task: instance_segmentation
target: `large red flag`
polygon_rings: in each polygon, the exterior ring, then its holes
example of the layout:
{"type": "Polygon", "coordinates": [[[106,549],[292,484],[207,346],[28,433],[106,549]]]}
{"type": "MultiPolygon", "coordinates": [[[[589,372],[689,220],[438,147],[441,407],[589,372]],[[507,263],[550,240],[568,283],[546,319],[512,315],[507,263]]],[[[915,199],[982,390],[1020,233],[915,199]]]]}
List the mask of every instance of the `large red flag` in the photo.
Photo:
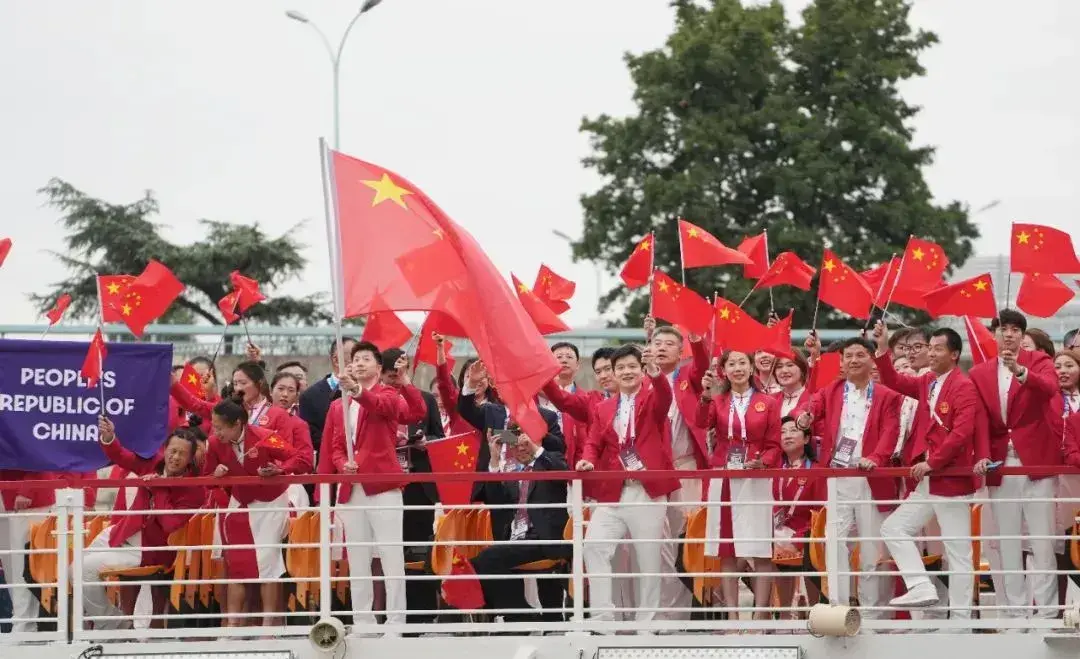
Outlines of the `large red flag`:
{"type": "Polygon", "coordinates": [[[96,386],[103,373],[103,362],[107,354],[106,346],[100,327],[95,333],[89,345],[80,373],[81,377],[86,380],[88,389],[96,386]]]}
{"type": "Polygon", "coordinates": [[[870,287],[857,272],[845,263],[830,250],[826,249],[824,253],[819,281],[819,300],[857,319],[865,320],[869,318],[874,295],[870,287]]]}
{"type": "Polygon", "coordinates": [[[944,251],[938,244],[911,236],[908,242],[898,273],[891,300],[899,304],[913,308],[927,310],[924,295],[946,285],[942,278],[949,263],[944,251]]]}
{"type": "Polygon", "coordinates": [[[1074,298],[1075,294],[1072,288],[1053,275],[1037,272],[1030,272],[1023,275],[1016,302],[1018,308],[1027,313],[1038,317],[1047,318],[1053,317],[1069,302],[1074,298]]]}
{"type": "Polygon", "coordinates": [[[654,316],[686,328],[691,333],[703,336],[712,324],[712,306],[694,291],[676,282],[663,272],[655,271],[652,289],[652,312],[654,316]]]}
{"type": "MultiPolygon", "coordinates": [[[[461,325],[494,379],[495,387],[516,421],[532,436],[541,437],[546,433],[546,424],[535,407],[535,395],[560,369],[548,346],[506,282],[473,237],[450,218],[416,186],[392,171],[330,150],[328,156],[336,220],[344,316],[351,317],[374,312],[377,299],[386,305],[383,309],[441,311],[461,325]]],[[[475,194],[484,195],[491,191],[478,187],[475,194]]]]}
{"type": "Polygon", "coordinates": [[[151,261],[137,278],[127,275],[99,275],[98,280],[103,322],[123,322],[135,336],[141,338],[145,330],[146,326],[164,314],[172,303],[184,291],[184,286],[167,267],[156,261],[151,261]]]}
{"type": "Polygon", "coordinates": [[[717,297],[714,302],[716,318],[714,336],[714,352],[719,353],[728,350],[734,350],[751,354],[769,344],[774,340],[770,337],[770,329],[752,317],[735,304],[721,297],[717,297]]]}
{"type": "Polygon", "coordinates": [[[573,296],[576,290],[576,283],[557,274],[546,264],[541,264],[536,277],[532,290],[549,308],[557,314],[565,313],[570,307],[568,302],[573,296]]]}
{"type": "Polygon", "coordinates": [[[547,304],[511,273],[512,283],[516,291],[519,301],[542,335],[546,335],[569,331],[569,328],[547,304]]]}
{"type": "Polygon", "coordinates": [[[830,384],[841,376],[842,371],[841,356],[839,352],[826,353],[821,354],[818,360],[810,368],[810,374],[807,386],[808,392],[812,393],[822,389],[830,384]]]}
{"type": "Polygon", "coordinates": [[[997,314],[991,275],[984,274],[939,288],[924,296],[927,311],[935,318],[946,315],[959,316],[971,316],[979,318],[994,318],[997,314]]]}
{"type": "Polygon", "coordinates": [[[792,252],[783,252],[777,256],[767,271],[758,281],[756,288],[765,289],[780,285],[790,285],[805,291],[810,291],[811,283],[816,270],[792,252]]]}
{"type": "Polygon", "coordinates": [[[1080,273],[1080,265],[1069,233],[1044,225],[1014,223],[1011,253],[1011,271],[1019,273],[1037,272],[1047,274],[1065,273],[1069,274],[1080,273]]]}
{"type": "Polygon", "coordinates": [[[714,236],[700,227],[681,219],[678,222],[682,265],[683,269],[733,264],[752,265],[751,259],[745,254],[740,251],[725,246],[714,236]]]}
{"type": "Polygon", "coordinates": [[[751,263],[743,266],[743,276],[748,279],[758,279],[768,272],[769,266],[767,232],[763,231],[761,234],[746,238],[741,242],[737,249],[750,258],[751,263]]]}
{"type": "MultiPolygon", "coordinates": [[[[477,432],[471,432],[431,441],[425,445],[433,474],[448,473],[475,472],[480,448],[480,440],[477,432]]],[[[442,504],[450,507],[470,504],[473,481],[443,481],[437,480],[436,485],[442,504]]]]}
{"type": "Polygon", "coordinates": [[[649,234],[639,242],[621,270],[620,275],[625,285],[630,289],[640,288],[648,283],[652,274],[654,259],[654,239],[653,234],[649,234]]]}
{"type": "Polygon", "coordinates": [[[974,365],[996,358],[998,354],[997,343],[993,334],[976,318],[965,316],[964,321],[967,332],[968,342],[974,365]]]}

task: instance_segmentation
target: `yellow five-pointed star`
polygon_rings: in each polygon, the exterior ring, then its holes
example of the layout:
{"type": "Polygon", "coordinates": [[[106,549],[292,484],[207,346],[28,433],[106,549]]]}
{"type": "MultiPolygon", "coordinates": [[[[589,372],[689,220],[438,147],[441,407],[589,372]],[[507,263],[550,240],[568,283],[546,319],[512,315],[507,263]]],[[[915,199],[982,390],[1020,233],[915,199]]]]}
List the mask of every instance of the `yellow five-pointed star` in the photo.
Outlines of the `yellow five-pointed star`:
{"type": "Polygon", "coordinates": [[[468,445],[463,442],[456,446],[459,455],[467,455],[468,451],[468,445]]]}
{"type": "Polygon", "coordinates": [[[729,308],[725,307],[720,311],[720,318],[725,320],[729,318],[730,316],[730,312],[729,308]]]}
{"type": "Polygon", "coordinates": [[[640,243],[640,244],[638,248],[639,250],[646,251],[650,249],[650,241],[647,239],[640,243]]]}
{"type": "Polygon", "coordinates": [[[1016,237],[1019,244],[1028,244],[1031,236],[1022,230],[1016,237]]]}
{"type": "Polygon", "coordinates": [[[188,380],[192,385],[196,385],[198,384],[198,380],[195,374],[190,374],[188,378],[188,380]]]}
{"type": "Polygon", "coordinates": [[[518,287],[518,291],[521,293],[525,293],[529,292],[529,291],[528,287],[524,284],[519,282],[518,287]]]}
{"type": "Polygon", "coordinates": [[[658,289],[659,288],[661,292],[665,292],[665,294],[668,290],[668,286],[666,281],[660,281],[658,285],[658,289]]]}
{"type": "Polygon", "coordinates": [[[361,180],[362,183],[375,191],[375,195],[372,202],[372,207],[376,206],[385,201],[390,200],[402,207],[408,209],[404,201],[404,196],[413,194],[412,192],[395,184],[390,178],[389,175],[384,172],[380,180],[376,181],[372,180],[361,180]]]}
{"type": "Polygon", "coordinates": [[[125,304],[121,307],[121,311],[123,315],[127,316],[131,315],[132,308],[129,305],[125,304]]]}
{"type": "Polygon", "coordinates": [[[915,260],[923,260],[924,256],[924,253],[921,248],[916,247],[912,253],[915,260]]]}
{"type": "Polygon", "coordinates": [[[698,237],[698,230],[695,228],[690,228],[688,231],[688,237],[693,238],[698,237]]]}
{"type": "Polygon", "coordinates": [[[827,259],[823,266],[826,271],[831,272],[836,268],[835,263],[832,259],[827,259]]]}
{"type": "Polygon", "coordinates": [[[988,286],[985,280],[980,280],[975,281],[974,288],[978,291],[986,291],[988,286]]]}
{"type": "Polygon", "coordinates": [[[113,282],[107,285],[109,293],[115,295],[119,293],[120,288],[119,284],[113,282]]]}

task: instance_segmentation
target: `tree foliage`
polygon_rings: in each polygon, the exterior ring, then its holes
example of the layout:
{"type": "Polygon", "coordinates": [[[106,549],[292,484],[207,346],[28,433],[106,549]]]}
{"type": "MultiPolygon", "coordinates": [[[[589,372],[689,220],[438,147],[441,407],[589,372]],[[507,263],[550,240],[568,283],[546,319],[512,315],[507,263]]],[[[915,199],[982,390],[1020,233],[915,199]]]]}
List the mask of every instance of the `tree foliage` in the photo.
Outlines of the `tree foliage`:
{"type": "MultiPolygon", "coordinates": [[[[594,152],[582,162],[602,176],[601,188],[581,198],[585,224],[582,239],[574,245],[575,257],[597,261],[616,273],[640,238],[651,231],[657,232],[656,266],[676,275],[680,266],[676,218],[682,217],[701,226],[730,246],[767,228],[771,256],[790,249],[816,266],[823,248],[831,248],[857,269],[871,267],[902,251],[910,234],[939,242],[956,266],[970,256],[978,233],[962,203],[935,204],[921,171],[934,159],[932,147],[913,145],[911,122],[919,110],[903,101],[897,85],[925,73],[918,55],[937,41],[935,34],[911,28],[907,0],[815,0],[802,12],[802,25],[790,25],[780,2],[746,7],[738,0],[675,0],[676,26],[663,48],[625,57],[635,88],[636,114],[619,118],[603,115],[582,121],[594,152]]],[[[698,292],[740,301],[752,287],[737,267],[688,270],[687,283],[698,292]]],[[[777,309],[793,308],[805,326],[813,313],[814,295],[783,287],[774,290],[777,309]]],[[[769,294],[755,293],[745,307],[761,319],[769,311],[769,294]]],[[[643,296],[637,296],[627,310],[626,321],[638,325],[647,305],[643,296]]],[[[603,307],[630,295],[622,286],[604,296],[603,307]]],[[[819,325],[845,324],[823,311],[819,325]]]]}
{"type": "Polygon", "coordinates": [[[301,274],[306,262],[300,252],[302,246],[292,236],[296,229],[271,239],[256,225],[239,225],[202,219],[204,236],[186,245],[173,244],[160,235],[161,225],[151,219],[159,213],[159,205],[149,190],[136,202],[118,205],[94,198],[63,180],[53,179],[39,191],[46,197],[48,205],[60,212],[60,220],[67,232],[65,252],[51,252],[70,271],[67,278],[53,284],[49,293],[29,296],[42,312],[50,308],[61,294],[70,293],[73,299],[68,316],[85,320],[95,319],[98,313],[96,278],[97,274],[139,274],[150,259],[156,259],[169,267],[187,287],[160,322],[189,323],[201,319],[213,324],[223,324],[216,302],[231,290],[229,275],[235,269],[260,282],[269,299],[249,309],[247,316],[254,321],[276,324],[298,324],[330,320],[322,295],[314,295],[300,298],[271,294],[274,288],[301,274]]]}

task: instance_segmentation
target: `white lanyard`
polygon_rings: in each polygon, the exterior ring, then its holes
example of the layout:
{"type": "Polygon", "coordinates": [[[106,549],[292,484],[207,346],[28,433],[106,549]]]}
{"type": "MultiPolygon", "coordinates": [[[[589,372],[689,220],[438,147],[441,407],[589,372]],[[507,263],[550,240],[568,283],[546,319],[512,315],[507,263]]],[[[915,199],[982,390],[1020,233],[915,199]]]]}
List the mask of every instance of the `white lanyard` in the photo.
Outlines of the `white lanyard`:
{"type": "Polygon", "coordinates": [[[734,433],[733,429],[735,414],[738,413],[741,428],[741,438],[744,443],[747,441],[746,414],[749,407],[750,400],[754,392],[752,387],[746,394],[741,396],[730,392],[729,412],[727,428],[729,442],[734,438],[734,433]]]}
{"type": "Polygon", "coordinates": [[[1062,393],[1063,399],[1063,417],[1068,417],[1071,413],[1080,412],[1080,402],[1075,405],[1072,402],[1073,398],[1079,394],[1069,394],[1063,391],[1062,393]]]}
{"type": "Polygon", "coordinates": [[[620,396],[618,406],[617,415],[628,414],[627,427],[625,436],[620,437],[620,444],[625,444],[632,447],[636,440],[635,415],[635,409],[636,397],[628,398],[620,396]]]}
{"type": "Polygon", "coordinates": [[[252,411],[249,415],[248,425],[257,425],[262,416],[270,408],[270,403],[264,399],[262,403],[256,406],[253,406],[252,411]]]}
{"type": "MultiPolygon", "coordinates": [[[[796,503],[800,500],[802,494],[805,488],[805,480],[799,487],[791,500],[792,502],[788,509],[787,514],[789,518],[793,514],[796,507],[796,503]]],[[[796,476],[788,477],[787,482],[782,484],[780,495],[784,497],[784,490],[796,476]]],[[[804,458],[803,467],[808,468],[810,467],[810,461],[808,458],[804,458]]],[[[794,469],[795,467],[785,464],[783,468],[786,469],[794,469]]]]}

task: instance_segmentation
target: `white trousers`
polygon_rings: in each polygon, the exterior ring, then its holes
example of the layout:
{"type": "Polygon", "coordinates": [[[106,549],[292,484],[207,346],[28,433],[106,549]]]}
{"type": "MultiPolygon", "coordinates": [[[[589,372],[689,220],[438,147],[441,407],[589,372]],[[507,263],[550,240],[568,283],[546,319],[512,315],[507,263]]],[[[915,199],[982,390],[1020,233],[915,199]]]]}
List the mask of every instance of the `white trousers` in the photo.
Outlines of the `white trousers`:
{"type": "Polygon", "coordinates": [[[950,571],[948,588],[950,615],[953,619],[970,619],[974,588],[974,572],[971,533],[971,514],[969,496],[946,497],[929,494],[929,480],[924,478],[904,502],[882,523],[881,534],[886,538],[885,542],[909,590],[921,585],[931,583],[915,541],[910,539],[919,534],[933,516],[937,518],[943,538],[961,538],[943,540],[945,559],[950,571]]]}
{"type": "MultiPolygon", "coordinates": [[[[586,533],[583,557],[589,581],[591,618],[603,621],[614,621],[612,586],[612,561],[617,547],[627,534],[634,540],[661,540],[666,520],[666,508],[662,506],[636,506],[609,505],[598,507],[593,513],[586,533]]],[[[637,605],[643,609],[637,612],[635,619],[641,622],[654,619],[660,604],[660,576],[640,576],[636,577],[637,605]]],[[[641,573],[657,575],[661,570],[661,544],[653,543],[631,544],[634,562],[641,573]]],[[[665,498],[652,499],[638,481],[627,481],[622,490],[618,504],[663,503],[665,498]]]]}
{"type": "MultiPolygon", "coordinates": [[[[837,524],[834,528],[835,536],[841,543],[841,568],[845,571],[850,564],[853,544],[846,541],[847,537],[880,538],[885,515],[875,506],[867,481],[863,478],[841,479],[837,509],[837,520],[828,520],[830,524],[837,524]]],[[[884,545],[879,539],[859,540],[859,570],[862,574],[857,578],[858,600],[862,607],[880,607],[886,603],[890,577],[868,576],[877,570],[878,564],[885,558],[884,545]]],[[[830,601],[844,606],[849,602],[851,594],[851,579],[842,576],[839,580],[839,592],[830,596],[830,601]]],[[[864,611],[862,616],[869,619],[885,618],[885,611],[864,611]]]]}
{"type": "MultiPolygon", "coordinates": [[[[999,533],[1003,536],[1021,536],[1024,524],[1030,536],[1051,536],[1059,534],[1054,528],[1055,512],[1054,496],[1056,492],[1057,478],[1032,480],[1025,476],[1004,476],[1001,485],[990,489],[993,511],[999,533]],[[1043,499],[1047,501],[1003,502],[998,499],[1026,499],[1043,499]]],[[[1029,582],[1037,609],[1036,618],[1055,618],[1057,613],[1058,591],[1056,574],[1004,574],[1005,602],[1009,607],[1030,607],[1031,601],[1027,595],[1029,582]]],[[[1053,540],[1029,538],[1032,554],[1032,569],[1037,570],[1057,570],[1057,564],[1053,540]]],[[[1023,543],[1020,539],[1000,539],[998,543],[1003,570],[1024,570],[1023,543]]],[[[1030,609],[1011,608],[1003,613],[1003,617],[1023,618],[1029,616],[1030,609]]],[[[1005,466],[1021,466],[1020,460],[1010,454],[1005,461],[1005,466]]]]}
{"type": "MultiPolygon", "coordinates": [[[[0,563],[3,567],[5,582],[13,607],[13,619],[26,619],[30,621],[13,623],[13,633],[37,631],[36,619],[39,612],[39,602],[25,585],[23,576],[27,557],[25,553],[0,554],[0,563]]],[[[27,516],[16,516],[12,517],[0,515],[0,549],[10,551],[25,552],[31,526],[45,519],[48,509],[22,510],[22,514],[33,513],[27,516]]],[[[4,505],[0,501],[0,513],[5,512],[4,505]]]]}
{"type": "Polygon", "coordinates": [[[375,546],[348,546],[347,551],[350,574],[350,588],[354,622],[358,624],[376,624],[376,619],[372,613],[374,592],[371,570],[372,553],[377,553],[381,563],[386,593],[386,611],[397,611],[386,615],[386,624],[405,624],[406,598],[402,516],[403,497],[400,488],[368,496],[360,485],[354,485],[349,501],[340,504],[361,507],[357,509],[337,508],[337,515],[341,519],[347,543],[380,543],[375,546]],[[386,508],[364,508],[369,506],[386,508]]]}
{"type": "MultiPolygon", "coordinates": [[[[693,604],[693,594],[683,583],[676,567],[678,558],[684,547],[681,543],[672,542],[661,545],[661,572],[665,575],[661,582],[660,607],[667,610],[657,614],[656,619],[667,620],[687,620],[691,617],[689,611],[671,611],[671,609],[689,609],[693,604]]],[[[669,495],[663,538],[675,540],[684,532],[688,515],[701,505],[702,481],[698,479],[681,480],[681,488],[669,495]],[[683,502],[691,505],[670,505],[683,502]]],[[[678,461],[674,465],[676,469],[697,469],[696,460],[692,457],[678,461]]]]}
{"type": "MultiPolygon", "coordinates": [[[[139,533],[132,537],[123,546],[114,548],[109,546],[109,541],[114,528],[110,526],[101,532],[94,540],[83,555],[82,563],[83,597],[84,615],[92,617],[97,616],[123,616],[122,612],[109,601],[106,591],[106,584],[99,575],[103,569],[123,569],[137,567],[141,564],[142,553],[139,533]]],[[[111,630],[130,627],[131,620],[110,619],[93,621],[94,630],[111,630]]]]}

